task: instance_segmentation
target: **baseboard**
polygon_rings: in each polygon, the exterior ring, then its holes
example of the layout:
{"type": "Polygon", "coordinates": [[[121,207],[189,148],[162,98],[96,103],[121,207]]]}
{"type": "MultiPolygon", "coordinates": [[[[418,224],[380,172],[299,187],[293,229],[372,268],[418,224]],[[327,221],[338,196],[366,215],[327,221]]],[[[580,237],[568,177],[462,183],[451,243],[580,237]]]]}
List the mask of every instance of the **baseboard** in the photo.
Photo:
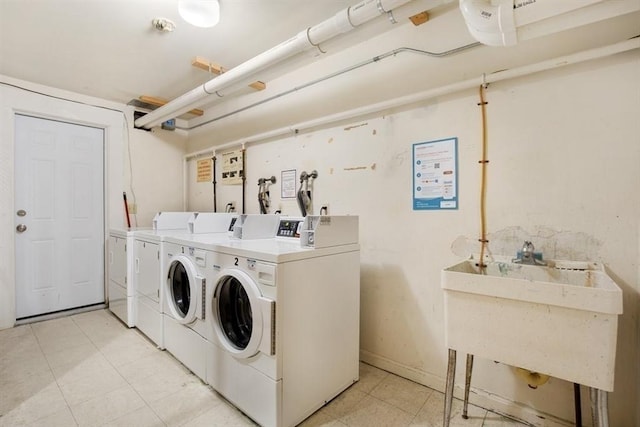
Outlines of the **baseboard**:
{"type": "MultiPolygon", "coordinates": [[[[471,387],[470,392],[469,402],[474,405],[498,414],[506,416],[535,427],[568,427],[574,424],[548,414],[542,413],[528,406],[510,400],[482,389],[471,387]]],[[[445,378],[410,367],[376,354],[360,349],[360,356],[361,361],[399,376],[413,381],[443,393],[445,389],[445,378]]],[[[454,387],[454,397],[462,400],[464,395],[464,388],[461,384],[454,387]]]]}
{"type": "Polygon", "coordinates": [[[17,319],[14,326],[18,326],[26,324],[40,322],[53,319],[69,316],[81,313],[103,309],[107,308],[107,304],[103,303],[96,304],[82,307],[69,309],[41,315],[25,318],[17,319]]]}

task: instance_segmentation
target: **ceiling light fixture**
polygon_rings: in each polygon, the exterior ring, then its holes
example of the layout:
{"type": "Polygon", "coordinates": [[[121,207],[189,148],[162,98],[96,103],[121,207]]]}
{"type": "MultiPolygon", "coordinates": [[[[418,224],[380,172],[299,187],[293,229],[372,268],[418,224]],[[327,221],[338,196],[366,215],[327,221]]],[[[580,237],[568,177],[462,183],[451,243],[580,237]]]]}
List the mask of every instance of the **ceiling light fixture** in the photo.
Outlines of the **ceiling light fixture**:
{"type": "Polygon", "coordinates": [[[220,14],[220,6],[218,0],[178,0],[178,10],[181,17],[187,22],[197,27],[208,28],[215,26],[219,22],[220,14]]]}

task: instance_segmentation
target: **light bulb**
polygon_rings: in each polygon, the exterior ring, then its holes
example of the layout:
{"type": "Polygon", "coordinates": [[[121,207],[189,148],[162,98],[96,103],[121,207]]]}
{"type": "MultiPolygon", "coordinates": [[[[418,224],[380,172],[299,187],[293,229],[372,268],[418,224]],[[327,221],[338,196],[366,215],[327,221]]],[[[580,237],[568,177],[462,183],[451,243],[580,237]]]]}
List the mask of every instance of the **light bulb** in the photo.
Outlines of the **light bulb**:
{"type": "Polygon", "coordinates": [[[181,17],[187,22],[197,27],[208,28],[215,26],[219,22],[220,16],[220,8],[218,0],[179,0],[178,5],[178,10],[181,17]]]}

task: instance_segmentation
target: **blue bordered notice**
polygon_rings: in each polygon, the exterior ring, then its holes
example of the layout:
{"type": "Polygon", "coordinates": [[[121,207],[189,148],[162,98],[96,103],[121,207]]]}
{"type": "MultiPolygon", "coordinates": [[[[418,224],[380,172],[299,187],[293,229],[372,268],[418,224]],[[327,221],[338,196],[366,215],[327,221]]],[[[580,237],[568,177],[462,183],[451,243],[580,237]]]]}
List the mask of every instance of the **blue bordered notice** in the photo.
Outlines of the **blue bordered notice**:
{"type": "Polygon", "coordinates": [[[413,144],[413,210],[435,210],[458,209],[458,204],[457,137],[413,144]]]}

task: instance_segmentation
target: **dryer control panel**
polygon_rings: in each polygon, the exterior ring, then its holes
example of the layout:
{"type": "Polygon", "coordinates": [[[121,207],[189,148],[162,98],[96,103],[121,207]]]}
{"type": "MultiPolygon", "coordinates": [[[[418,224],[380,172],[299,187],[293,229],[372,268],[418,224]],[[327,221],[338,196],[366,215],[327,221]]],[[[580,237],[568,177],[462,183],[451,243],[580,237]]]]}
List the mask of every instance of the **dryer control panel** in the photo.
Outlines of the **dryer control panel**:
{"type": "Polygon", "coordinates": [[[282,217],[277,231],[276,237],[300,238],[300,231],[302,227],[304,220],[300,218],[293,218],[287,219],[282,217]]]}

